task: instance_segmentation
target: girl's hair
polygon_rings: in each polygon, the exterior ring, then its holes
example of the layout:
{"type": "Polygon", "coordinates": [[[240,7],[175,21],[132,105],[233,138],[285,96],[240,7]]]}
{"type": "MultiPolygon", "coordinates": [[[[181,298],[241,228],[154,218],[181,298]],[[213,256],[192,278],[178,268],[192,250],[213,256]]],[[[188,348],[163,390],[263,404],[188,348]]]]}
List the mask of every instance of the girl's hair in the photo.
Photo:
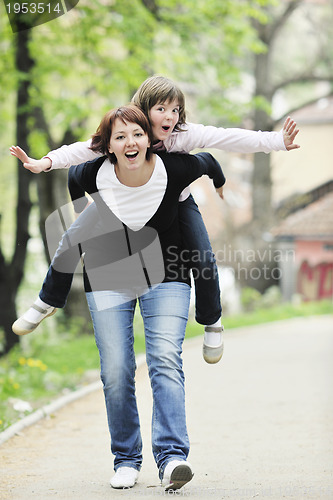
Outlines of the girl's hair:
{"type": "Polygon", "coordinates": [[[132,98],[132,102],[142,109],[145,114],[149,117],[150,109],[157,104],[161,104],[165,102],[170,102],[177,99],[179,106],[179,119],[174,129],[176,131],[180,131],[179,126],[186,123],[185,100],[185,96],[178,86],[171,80],[162,76],[154,75],[143,82],[138,89],[132,98]]]}
{"type": "Polygon", "coordinates": [[[146,159],[149,160],[152,154],[152,144],[153,144],[151,128],[149,121],[143,111],[133,104],[128,105],[113,109],[107,112],[103,117],[98,127],[96,132],[92,137],[90,149],[96,152],[99,152],[106,155],[113,164],[117,164],[117,159],[114,153],[109,152],[110,141],[113,125],[118,117],[124,124],[131,123],[135,123],[139,125],[148,136],[150,142],[150,146],[147,149],[146,159]]]}

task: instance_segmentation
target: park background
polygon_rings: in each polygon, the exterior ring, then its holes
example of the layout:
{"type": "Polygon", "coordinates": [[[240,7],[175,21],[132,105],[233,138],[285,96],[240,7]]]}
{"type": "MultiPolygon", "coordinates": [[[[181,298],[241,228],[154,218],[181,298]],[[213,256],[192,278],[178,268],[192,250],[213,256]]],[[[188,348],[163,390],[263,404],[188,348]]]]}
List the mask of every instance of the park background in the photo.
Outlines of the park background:
{"type": "MultiPolygon", "coordinates": [[[[129,101],[139,84],[151,74],[160,74],[176,81],[185,92],[188,121],[224,127],[238,126],[255,130],[279,130],[288,114],[298,121],[300,132],[296,140],[302,149],[286,153],[243,155],[212,150],[226,172],[225,201],[221,202],[204,178],[191,189],[204,217],[221,272],[225,328],[297,315],[332,312],[333,254],[332,193],[333,173],[330,147],[333,135],[333,4],[331,0],[254,1],[182,0],[82,0],[61,17],[31,28],[24,16],[17,16],[14,33],[3,4],[0,8],[1,79],[0,92],[0,190],[0,344],[2,355],[0,363],[1,398],[0,403],[0,431],[65,390],[72,390],[96,375],[98,359],[80,277],[75,284],[65,310],[43,324],[35,334],[21,340],[12,333],[11,324],[31,303],[37,294],[50,259],[43,245],[45,221],[50,213],[68,201],[65,170],[33,176],[9,155],[10,144],[19,144],[30,156],[38,158],[61,145],[88,139],[95,130],[104,111],[129,101]]],[[[141,319],[136,317],[136,347],[138,352],[144,349],[141,319]]],[[[200,333],[201,329],[192,320],[188,328],[188,336],[200,333]]]]}

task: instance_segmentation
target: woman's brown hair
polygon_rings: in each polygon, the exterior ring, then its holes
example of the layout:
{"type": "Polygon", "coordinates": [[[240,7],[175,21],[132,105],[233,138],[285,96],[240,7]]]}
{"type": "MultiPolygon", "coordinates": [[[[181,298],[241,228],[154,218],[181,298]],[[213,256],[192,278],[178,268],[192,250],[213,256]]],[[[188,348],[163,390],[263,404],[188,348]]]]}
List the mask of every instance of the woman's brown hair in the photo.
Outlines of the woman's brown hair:
{"type": "Polygon", "coordinates": [[[135,123],[139,125],[148,136],[150,142],[150,146],[147,150],[146,159],[149,160],[152,153],[152,146],[153,142],[152,137],[151,127],[148,119],[142,110],[134,104],[131,104],[113,109],[107,112],[103,117],[97,129],[96,133],[92,136],[92,140],[90,148],[92,150],[107,155],[109,159],[113,164],[117,164],[117,159],[114,153],[109,153],[110,140],[113,126],[117,117],[124,122],[122,123],[135,123]]]}

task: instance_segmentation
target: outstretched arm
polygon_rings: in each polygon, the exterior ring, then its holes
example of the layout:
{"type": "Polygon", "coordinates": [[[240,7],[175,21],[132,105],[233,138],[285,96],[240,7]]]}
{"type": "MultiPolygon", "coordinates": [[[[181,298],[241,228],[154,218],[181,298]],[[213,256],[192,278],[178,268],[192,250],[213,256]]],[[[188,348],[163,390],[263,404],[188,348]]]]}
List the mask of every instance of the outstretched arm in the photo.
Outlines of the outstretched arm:
{"type": "Polygon", "coordinates": [[[238,128],[226,128],[210,126],[205,126],[201,124],[186,123],[182,128],[182,132],[172,134],[164,143],[167,151],[170,152],[189,153],[195,149],[202,149],[211,148],[240,153],[254,153],[263,152],[268,154],[274,151],[289,151],[300,147],[293,142],[298,132],[295,121],[288,117],[280,131],[256,131],[238,128]]]}
{"type": "Polygon", "coordinates": [[[35,159],[28,157],[24,150],[17,146],[11,146],[10,149],[11,154],[19,159],[23,164],[24,168],[34,173],[40,173],[49,170],[52,162],[49,158],[44,158],[40,160],[35,159]]]}
{"type": "Polygon", "coordinates": [[[90,150],[91,140],[84,142],[77,142],[70,145],[65,145],[55,150],[50,152],[40,160],[29,158],[23,150],[17,146],[12,146],[10,149],[11,154],[19,158],[27,169],[34,173],[38,173],[55,169],[68,169],[71,165],[75,165],[104,156],[100,153],[90,150]]]}
{"type": "Polygon", "coordinates": [[[102,153],[95,152],[90,149],[91,144],[91,140],[83,142],[76,142],[69,145],[64,145],[57,149],[52,151],[48,152],[46,156],[51,159],[52,165],[52,170],[57,169],[70,168],[71,165],[77,165],[97,158],[103,156],[102,153]]]}

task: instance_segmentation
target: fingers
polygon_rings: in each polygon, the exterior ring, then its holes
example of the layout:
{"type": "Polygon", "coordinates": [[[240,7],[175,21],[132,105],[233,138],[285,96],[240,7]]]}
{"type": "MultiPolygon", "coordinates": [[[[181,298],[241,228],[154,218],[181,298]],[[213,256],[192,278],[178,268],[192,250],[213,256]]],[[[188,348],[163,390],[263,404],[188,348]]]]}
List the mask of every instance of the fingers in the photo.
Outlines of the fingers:
{"type": "Polygon", "coordinates": [[[17,157],[17,147],[13,146],[12,146],[8,149],[10,149],[10,152],[12,155],[17,157]]]}
{"type": "Polygon", "coordinates": [[[284,132],[286,130],[288,126],[291,119],[292,118],[288,117],[287,118],[284,123],[283,128],[284,132]]]}
{"type": "Polygon", "coordinates": [[[283,126],[284,131],[288,134],[291,134],[294,130],[296,127],[296,122],[290,117],[289,117],[285,120],[284,124],[284,128],[283,126]]]}
{"type": "Polygon", "coordinates": [[[295,138],[299,131],[299,129],[296,129],[296,123],[295,126],[290,132],[288,132],[287,136],[291,143],[292,142],[293,142],[295,138]]]}
{"type": "Polygon", "coordinates": [[[17,155],[18,153],[24,151],[18,146],[11,146],[10,148],[10,152],[13,154],[17,155]]]}
{"type": "Polygon", "coordinates": [[[25,151],[18,146],[12,146],[9,148],[11,154],[19,159],[23,162],[27,162],[29,159],[25,151]]]}

